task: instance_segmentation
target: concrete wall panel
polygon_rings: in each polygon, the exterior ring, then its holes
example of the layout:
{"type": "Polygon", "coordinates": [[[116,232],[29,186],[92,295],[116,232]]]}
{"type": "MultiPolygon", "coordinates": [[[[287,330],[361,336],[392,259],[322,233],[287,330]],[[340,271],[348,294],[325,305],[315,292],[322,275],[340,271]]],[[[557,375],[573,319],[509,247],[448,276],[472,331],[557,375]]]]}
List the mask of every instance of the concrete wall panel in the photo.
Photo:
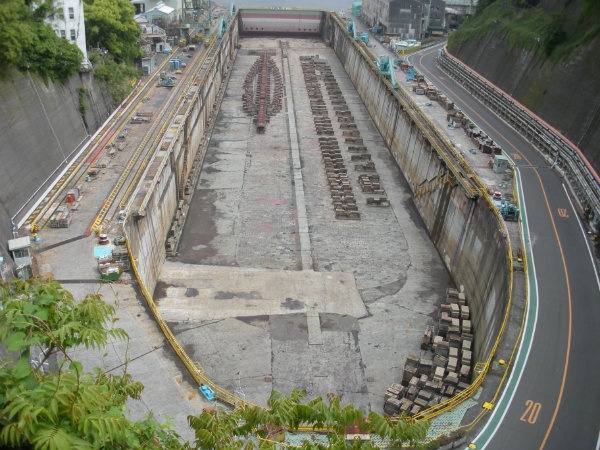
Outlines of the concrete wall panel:
{"type": "Polygon", "coordinates": [[[0,133],[2,140],[0,152],[0,240],[3,244],[0,256],[8,257],[5,246],[7,240],[12,238],[11,219],[18,225],[32,205],[31,200],[36,199],[53,181],[59,172],[66,167],[64,163],[78,153],[86,138],[99,128],[112,111],[111,100],[106,91],[94,81],[90,72],[73,75],[63,84],[43,80],[15,71],[5,77],[0,94],[0,133]],[[84,122],[80,112],[79,90],[84,87],[84,100],[87,105],[84,122]]]}
{"type": "Polygon", "coordinates": [[[234,21],[232,26],[217,43],[220,49],[204,68],[207,72],[197,86],[191,89],[186,101],[194,104],[179,109],[177,118],[169,128],[161,145],[161,150],[155,156],[143,179],[129,208],[132,212],[128,217],[125,227],[132,251],[138,265],[139,275],[150,292],[153,292],[166,256],[165,244],[170,233],[174,222],[184,211],[186,201],[182,194],[183,188],[187,183],[194,164],[202,164],[204,147],[202,144],[209,138],[206,134],[213,113],[217,106],[217,101],[223,78],[228,70],[233,56],[234,45],[237,40],[237,25],[234,21]]]}
{"type": "Polygon", "coordinates": [[[469,39],[455,55],[466,64],[517,100],[577,144],[594,167],[596,171],[600,171],[600,147],[597,143],[600,138],[600,117],[598,106],[600,95],[600,83],[598,83],[598,68],[600,64],[600,35],[580,46],[559,64],[551,58],[541,58],[534,51],[513,45],[501,30],[490,30],[488,35],[480,39],[469,39]]]}

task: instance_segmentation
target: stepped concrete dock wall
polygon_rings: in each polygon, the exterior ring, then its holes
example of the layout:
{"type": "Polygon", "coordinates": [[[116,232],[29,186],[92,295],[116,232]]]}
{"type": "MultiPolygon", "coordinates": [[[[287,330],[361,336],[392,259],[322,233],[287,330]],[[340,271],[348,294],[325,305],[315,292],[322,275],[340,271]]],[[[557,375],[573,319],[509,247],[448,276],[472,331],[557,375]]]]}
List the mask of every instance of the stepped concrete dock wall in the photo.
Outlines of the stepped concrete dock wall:
{"type": "Polygon", "coordinates": [[[414,109],[399,93],[384,82],[372,60],[365,56],[364,47],[348,38],[345,30],[336,20],[328,20],[326,35],[357,89],[381,134],[384,138],[413,192],[415,204],[429,231],[430,236],[442,257],[457,286],[462,287],[471,309],[473,327],[477,335],[474,348],[476,362],[485,360],[494,343],[503,319],[509,296],[510,285],[508,241],[504,238],[496,215],[490,206],[482,197],[471,198],[449,174],[444,160],[427,139],[424,132],[416,124],[411,115],[423,115],[420,111],[414,109]]]}
{"type": "Polygon", "coordinates": [[[125,228],[139,271],[139,275],[151,293],[154,289],[166,257],[166,244],[173,235],[180,231],[189,203],[189,195],[194,189],[193,182],[195,173],[201,169],[207,142],[210,138],[210,127],[218,106],[218,96],[225,75],[233,61],[235,46],[237,39],[237,23],[233,21],[227,32],[215,44],[219,49],[206,59],[201,74],[190,88],[185,99],[181,104],[162,141],[128,208],[129,213],[125,228]]]}

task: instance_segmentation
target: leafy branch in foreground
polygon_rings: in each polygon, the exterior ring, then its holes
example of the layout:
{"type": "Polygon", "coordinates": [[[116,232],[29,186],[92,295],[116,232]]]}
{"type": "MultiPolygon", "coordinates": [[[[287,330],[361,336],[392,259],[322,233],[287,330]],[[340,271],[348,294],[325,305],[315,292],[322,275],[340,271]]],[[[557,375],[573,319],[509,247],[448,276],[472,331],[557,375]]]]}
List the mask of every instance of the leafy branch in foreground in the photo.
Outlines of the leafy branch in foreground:
{"type": "Polygon", "coordinates": [[[288,398],[275,390],[272,394],[266,408],[251,406],[230,411],[208,409],[198,416],[188,416],[188,421],[195,434],[195,449],[242,449],[246,450],[275,448],[278,444],[273,435],[273,431],[278,432],[284,427],[292,434],[304,426],[320,432],[326,438],[320,440],[307,438],[299,445],[285,445],[290,449],[341,449],[361,449],[368,450],[380,448],[372,441],[363,442],[356,440],[348,442],[344,439],[346,426],[358,424],[362,432],[380,437],[390,449],[399,449],[408,444],[414,448],[419,448],[424,441],[429,424],[427,422],[413,423],[405,416],[393,421],[372,411],[365,419],[361,410],[351,405],[341,406],[341,397],[330,394],[325,402],[320,396],[302,404],[306,391],[293,390],[288,398]]]}
{"type": "Polygon", "coordinates": [[[0,338],[5,344],[9,355],[0,355],[0,382],[4,389],[0,394],[0,449],[57,449],[123,449],[176,450],[193,448],[211,450],[276,448],[281,433],[297,433],[303,426],[315,432],[296,445],[285,444],[287,448],[313,450],[377,449],[374,441],[346,441],[345,430],[348,425],[359,426],[361,432],[380,437],[389,449],[400,449],[405,444],[419,449],[428,429],[428,423],[413,423],[404,415],[395,422],[372,411],[366,418],[353,404],[342,405],[341,396],[330,394],[325,400],[319,397],[305,402],[306,391],[293,390],[289,397],[274,391],[268,401],[266,407],[250,406],[233,410],[207,409],[197,416],[188,416],[188,422],[196,436],[193,445],[186,443],[169,426],[158,423],[151,415],[135,423],[124,416],[127,400],[139,398],[144,387],[125,371],[119,375],[107,374],[98,368],[86,373],[81,363],[72,359],[69,352],[75,347],[102,348],[112,339],[128,339],[125,330],[110,327],[115,323],[115,308],[103,302],[100,295],[89,294],[79,302],[57,283],[34,278],[26,281],[16,280],[0,285],[0,338]],[[42,348],[43,360],[32,367],[30,355],[32,348],[42,348]],[[55,370],[43,370],[45,360],[58,358],[55,370]]]}
{"type": "Polygon", "coordinates": [[[56,282],[33,279],[27,281],[15,280],[0,286],[0,338],[9,352],[0,362],[0,382],[5,389],[0,394],[0,447],[19,449],[185,449],[177,435],[166,426],[155,422],[151,416],[142,421],[134,422],[124,417],[125,403],[128,399],[139,399],[144,385],[131,379],[130,374],[112,375],[95,368],[93,372],[84,372],[82,364],[72,359],[68,352],[75,347],[102,348],[112,339],[127,339],[127,333],[119,328],[106,328],[116,321],[114,307],[105,303],[98,294],[88,294],[82,301],[77,301],[56,282]],[[43,360],[34,366],[30,362],[31,348],[42,348],[43,360]],[[58,358],[56,370],[42,370],[45,362],[54,357],[58,358]]]}

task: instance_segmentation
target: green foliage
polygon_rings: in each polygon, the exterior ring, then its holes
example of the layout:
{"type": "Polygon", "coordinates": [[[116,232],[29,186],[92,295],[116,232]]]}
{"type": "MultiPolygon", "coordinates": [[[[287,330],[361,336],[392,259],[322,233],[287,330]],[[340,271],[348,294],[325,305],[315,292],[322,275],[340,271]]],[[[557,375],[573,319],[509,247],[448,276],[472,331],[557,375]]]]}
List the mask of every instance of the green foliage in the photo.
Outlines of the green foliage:
{"type": "Polygon", "coordinates": [[[476,14],[481,14],[485,9],[496,1],[497,0],[479,0],[476,5],[476,14]]]}
{"type": "Polygon", "coordinates": [[[547,27],[543,44],[547,56],[550,56],[557,47],[565,42],[567,38],[567,35],[563,28],[566,18],[564,11],[559,11],[559,12],[552,14],[551,20],[547,27]]]}
{"type": "Polygon", "coordinates": [[[86,0],[84,4],[86,35],[88,45],[106,48],[118,64],[123,62],[131,63],[142,55],[139,43],[141,32],[140,27],[134,19],[135,9],[129,0],[86,0]]]}
{"type": "Polygon", "coordinates": [[[126,400],[139,398],[143,388],[139,382],[134,382],[129,374],[115,375],[103,373],[100,369],[84,373],[82,364],[71,359],[68,352],[75,346],[98,348],[105,346],[110,338],[123,339],[128,336],[122,329],[105,327],[114,322],[114,308],[102,301],[99,295],[89,294],[79,302],[57,283],[32,279],[27,281],[15,280],[0,286],[0,301],[3,307],[0,313],[0,338],[12,355],[0,361],[0,382],[3,387],[0,397],[0,448],[7,449],[161,449],[183,449],[179,437],[166,426],[160,425],[150,417],[138,422],[131,422],[123,414],[126,400]],[[58,355],[58,369],[47,373],[39,369],[44,362],[31,366],[29,354],[32,347],[42,347],[44,358],[58,355]]]}
{"type": "Polygon", "coordinates": [[[543,11],[535,8],[531,9],[519,9],[510,7],[505,3],[498,1],[489,6],[479,14],[462,24],[460,28],[449,36],[448,47],[451,52],[455,53],[465,44],[473,40],[482,41],[492,33],[497,37],[504,37],[511,48],[535,49],[539,47],[548,22],[548,17],[543,11]]]}
{"type": "Polygon", "coordinates": [[[102,348],[107,344],[109,336],[120,340],[126,338],[126,333],[121,329],[105,329],[105,325],[115,314],[114,308],[102,301],[99,294],[90,294],[81,301],[76,301],[70,292],[63,289],[59,283],[34,279],[30,281],[16,280],[0,289],[0,300],[4,308],[0,312],[0,341],[6,340],[10,351],[24,351],[34,344],[52,350],[64,351],[79,344],[89,348],[102,348]]]}
{"type": "Polygon", "coordinates": [[[91,52],[93,53],[88,53],[88,58],[91,64],[94,65],[98,64],[102,62],[102,55],[96,52],[91,52]]]}
{"type": "Polygon", "coordinates": [[[287,448],[310,449],[360,449],[365,450],[378,448],[372,441],[362,442],[358,441],[346,442],[344,432],[347,425],[360,424],[363,432],[380,436],[388,442],[388,448],[400,448],[407,443],[417,449],[424,440],[429,423],[411,423],[404,415],[396,422],[371,411],[366,421],[362,412],[351,405],[341,406],[341,397],[330,394],[325,402],[320,396],[303,404],[306,391],[293,390],[289,398],[278,392],[273,392],[268,402],[267,408],[252,406],[232,411],[214,410],[205,410],[201,415],[188,417],[188,421],[195,433],[195,449],[275,449],[275,443],[269,431],[284,426],[293,432],[303,426],[327,430],[327,444],[308,439],[298,446],[288,445],[287,448]],[[259,437],[258,444],[252,437],[259,437]]]}
{"type": "Polygon", "coordinates": [[[30,20],[31,11],[24,2],[19,0],[9,0],[0,2],[0,67],[4,67],[8,65],[15,64],[21,57],[25,49],[32,45],[33,40],[32,33],[33,35],[32,24],[30,20]]]}
{"type": "MultiPolygon", "coordinates": [[[[105,346],[109,338],[124,339],[128,337],[122,329],[108,327],[114,323],[115,308],[103,302],[98,294],[89,294],[79,302],[58,283],[35,278],[25,281],[16,279],[0,286],[0,339],[12,354],[0,362],[0,449],[85,449],[102,449],[182,450],[190,448],[170,427],[159,423],[150,415],[141,421],[132,422],[123,415],[127,400],[140,398],[143,386],[124,371],[121,375],[108,374],[96,368],[91,372],[84,371],[83,364],[70,358],[69,351],[76,346],[99,348],[105,346]],[[30,348],[42,348],[44,357],[58,356],[58,369],[48,372],[42,371],[43,364],[30,364],[30,348]]],[[[329,395],[326,401],[319,397],[304,403],[305,391],[293,390],[289,397],[273,391],[266,408],[251,406],[230,411],[206,410],[198,416],[187,417],[195,435],[194,449],[272,449],[276,446],[273,436],[282,426],[295,431],[304,426],[327,430],[327,442],[306,440],[299,446],[290,448],[309,449],[354,449],[373,450],[377,447],[371,442],[345,442],[344,430],[346,426],[359,423],[364,430],[386,439],[390,448],[401,448],[404,443],[419,448],[428,428],[428,423],[411,423],[404,415],[396,423],[373,412],[365,419],[362,412],[350,404],[342,406],[340,396],[329,395]]]]}
{"type": "Polygon", "coordinates": [[[7,0],[0,3],[0,66],[4,70],[9,66],[15,66],[22,70],[28,70],[45,78],[63,81],[69,76],[77,71],[81,64],[83,56],[77,46],[68,41],[57,36],[49,25],[45,24],[43,20],[51,9],[51,2],[48,1],[33,5],[28,4],[23,0],[7,0]]]}
{"type": "Polygon", "coordinates": [[[543,0],[483,0],[478,3],[476,15],[463,23],[460,28],[449,36],[448,45],[449,50],[456,55],[467,42],[478,41],[484,42],[491,34],[506,41],[510,48],[524,49],[537,52],[540,59],[550,58],[554,63],[568,58],[576,49],[589,43],[600,34],[600,3],[596,0],[585,0],[582,9],[568,8],[550,12],[543,8],[547,6],[543,0]],[[567,23],[576,24],[568,30],[567,23]]]}
{"type": "Polygon", "coordinates": [[[440,443],[436,440],[435,440],[427,442],[423,447],[423,450],[438,450],[440,447],[440,443]]]}
{"type": "Polygon", "coordinates": [[[534,7],[540,4],[541,0],[512,0],[512,2],[516,7],[521,8],[529,8],[534,7]]]}
{"type": "Polygon", "coordinates": [[[138,71],[132,66],[124,64],[118,64],[107,58],[104,63],[96,66],[94,72],[94,78],[99,81],[103,82],[107,88],[112,98],[116,103],[120,103],[128,95],[132,88],[131,80],[139,77],[138,71]]]}
{"type": "Polygon", "coordinates": [[[88,106],[85,100],[86,93],[87,91],[85,87],[81,85],[78,89],[79,103],[79,110],[81,115],[84,116],[88,108],[88,106]]]}
{"type": "Polygon", "coordinates": [[[45,78],[53,80],[65,81],[68,77],[77,72],[82,63],[83,57],[82,53],[76,45],[64,39],[59,38],[49,26],[45,25],[38,25],[34,27],[34,31],[32,46],[25,49],[16,66],[23,70],[29,70],[45,78]]]}
{"type": "Polygon", "coordinates": [[[563,19],[560,13],[552,16],[553,20],[546,43],[547,43],[547,49],[553,61],[560,61],[565,59],[575,52],[579,48],[584,46],[590,43],[600,35],[600,2],[593,0],[586,0],[580,13],[577,22],[574,32],[566,29],[565,23],[569,18],[563,19]]]}

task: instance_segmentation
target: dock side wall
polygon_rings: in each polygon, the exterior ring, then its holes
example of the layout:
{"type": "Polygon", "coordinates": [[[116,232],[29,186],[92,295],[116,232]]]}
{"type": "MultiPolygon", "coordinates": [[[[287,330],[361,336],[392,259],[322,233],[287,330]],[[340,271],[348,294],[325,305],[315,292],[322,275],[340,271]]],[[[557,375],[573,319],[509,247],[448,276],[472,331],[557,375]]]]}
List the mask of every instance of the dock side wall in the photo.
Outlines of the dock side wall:
{"type": "Polygon", "coordinates": [[[412,190],[414,203],[430,235],[457,287],[463,288],[471,313],[472,327],[476,336],[474,350],[475,361],[480,362],[488,358],[498,335],[508,303],[510,291],[510,246],[507,240],[504,225],[485,197],[470,198],[448,170],[443,160],[415,122],[414,117],[420,114],[397,89],[393,89],[388,81],[381,76],[368,49],[349,38],[343,24],[330,17],[325,28],[325,39],[329,42],[348,73],[372,118],[399,166],[412,190]]]}
{"type": "Polygon", "coordinates": [[[178,226],[183,226],[183,220],[194,188],[191,184],[193,180],[193,174],[201,169],[210,131],[210,121],[214,120],[219,94],[223,80],[232,63],[237,39],[237,21],[232,21],[230,27],[222,37],[213,43],[219,48],[207,57],[194,83],[181,103],[165,132],[164,136],[127,209],[128,215],[124,227],[141,280],[149,291],[153,292],[160,274],[160,270],[166,259],[166,245],[178,226]]]}

